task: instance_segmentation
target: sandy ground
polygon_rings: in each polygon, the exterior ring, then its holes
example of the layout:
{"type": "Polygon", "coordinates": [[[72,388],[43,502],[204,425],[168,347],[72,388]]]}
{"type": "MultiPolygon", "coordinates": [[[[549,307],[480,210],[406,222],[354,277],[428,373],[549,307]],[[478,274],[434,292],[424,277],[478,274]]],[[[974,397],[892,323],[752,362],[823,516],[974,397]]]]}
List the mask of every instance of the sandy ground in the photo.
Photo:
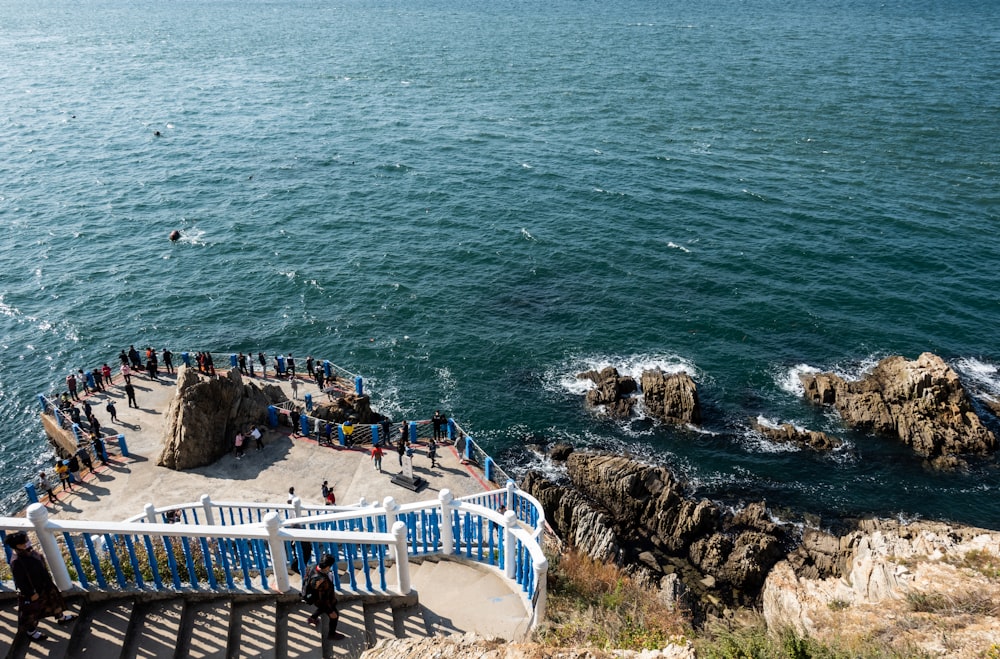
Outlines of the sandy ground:
{"type": "MultiPolygon", "coordinates": [[[[176,392],[174,375],[164,375],[157,381],[133,375],[132,380],[139,409],[129,408],[118,376],[109,391],[87,397],[103,427],[125,435],[130,457],[115,455],[107,467],[97,466],[96,474],[87,473],[71,492],[57,486],[58,503],[46,505],[54,519],[86,519],[119,521],[142,512],[148,502],[160,507],[198,501],[203,493],[218,501],[285,503],[291,486],[304,503],[322,504],[321,485],[325,479],[334,489],[338,504],[356,504],[362,496],[371,504],[390,496],[400,503],[436,498],[439,491],[447,487],[457,496],[485,491],[488,485],[475,467],[463,465],[453,447],[439,446],[438,468],[433,469],[421,446],[415,447],[414,474],[429,481],[418,493],[389,482],[399,470],[397,453],[388,450],[383,460],[384,474],[375,471],[367,450],[320,447],[313,440],[289,436],[287,429],[266,430],[263,450],[254,449],[252,439],[242,459],[229,455],[208,466],[186,471],[175,471],[155,465],[161,450],[164,430],[164,415],[176,392]],[[109,397],[115,401],[119,423],[112,424],[104,407],[109,397]]],[[[311,392],[315,399],[319,392],[314,382],[299,381],[299,397],[311,392]]],[[[268,384],[278,384],[293,398],[288,381],[268,378],[268,384]]]]}

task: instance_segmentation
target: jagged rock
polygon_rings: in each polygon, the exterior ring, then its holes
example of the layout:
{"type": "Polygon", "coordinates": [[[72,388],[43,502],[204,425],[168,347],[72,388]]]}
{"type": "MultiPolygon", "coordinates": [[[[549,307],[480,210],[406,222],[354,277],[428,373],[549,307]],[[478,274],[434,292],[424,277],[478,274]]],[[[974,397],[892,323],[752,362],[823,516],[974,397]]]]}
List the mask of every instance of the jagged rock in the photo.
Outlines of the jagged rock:
{"type": "Polygon", "coordinates": [[[666,374],[658,370],[647,370],[642,373],[641,384],[645,409],[651,416],[668,423],[698,425],[701,421],[701,413],[696,384],[687,373],[666,374]]]}
{"type": "Polygon", "coordinates": [[[779,426],[773,426],[762,422],[758,419],[752,419],[751,424],[753,429],[773,441],[783,443],[790,443],[794,445],[819,451],[828,451],[841,446],[842,442],[838,438],[830,436],[822,432],[796,428],[793,424],[786,423],[779,426]]]}
{"type": "Polygon", "coordinates": [[[245,430],[252,424],[264,425],[268,406],[286,399],[284,392],[278,386],[266,385],[262,388],[253,382],[244,384],[239,371],[233,368],[226,376],[215,378],[203,375],[182,365],[177,372],[177,391],[165,415],[163,446],[156,465],[178,470],[189,469],[210,464],[231,450],[233,438],[238,430],[245,430]]]}
{"type": "Polygon", "coordinates": [[[857,529],[839,537],[816,533],[803,539],[813,543],[812,549],[796,552],[800,558],[806,552],[846,559],[842,569],[823,575],[809,574],[794,565],[792,560],[779,562],[768,575],[762,594],[762,612],[771,630],[791,628],[820,640],[885,637],[908,655],[980,656],[982,649],[996,642],[1000,621],[997,604],[1000,600],[1000,583],[995,578],[995,567],[1000,561],[1000,536],[998,532],[934,522],[901,523],[897,520],[862,520],[857,529]],[[915,614],[912,602],[945,603],[915,614]],[[941,629],[947,629],[948,653],[939,644],[941,629]]]}
{"type": "Polygon", "coordinates": [[[317,402],[310,413],[311,416],[336,423],[342,423],[350,418],[356,424],[375,424],[382,420],[383,416],[371,410],[370,398],[366,395],[359,396],[352,392],[343,395],[332,401],[317,402]]]}
{"type": "Polygon", "coordinates": [[[770,567],[783,557],[784,533],[769,517],[763,504],[754,504],[728,516],[707,499],[694,500],[684,496],[681,486],[669,471],[661,467],[642,464],[625,457],[576,451],[567,457],[567,472],[573,487],[555,485],[535,471],[521,486],[540,500],[556,533],[598,560],[605,560],[611,556],[647,571],[656,579],[674,572],[691,592],[692,599],[712,608],[719,602],[746,604],[755,598],[770,567]],[[579,542],[580,537],[592,539],[602,551],[595,556],[591,545],[579,542]],[[606,549],[613,546],[617,549],[613,554],[606,549]]]}
{"type": "Polygon", "coordinates": [[[606,367],[600,371],[590,370],[577,375],[577,379],[588,379],[595,383],[596,387],[587,391],[586,400],[589,406],[603,408],[608,415],[614,418],[626,418],[630,416],[635,403],[635,398],[631,396],[638,390],[637,382],[629,376],[621,376],[615,367],[606,367]]]}
{"type": "Polygon", "coordinates": [[[918,454],[930,458],[946,455],[986,454],[997,450],[997,438],[982,423],[972,408],[971,400],[959,381],[957,374],[936,355],[924,353],[914,362],[899,356],[885,358],[863,379],[848,382],[833,373],[801,375],[807,399],[816,404],[834,406],[847,424],[853,427],[898,437],[918,454]]]}
{"type": "Polygon", "coordinates": [[[613,650],[607,651],[591,647],[555,647],[533,643],[512,643],[503,639],[487,639],[468,633],[463,635],[455,634],[448,636],[440,635],[428,638],[382,639],[372,648],[361,654],[361,659],[564,659],[694,659],[695,653],[692,643],[682,638],[672,639],[672,643],[661,649],[636,651],[628,650],[613,650]]]}
{"type": "Polygon", "coordinates": [[[564,462],[573,451],[574,447],[567,443],[561,442],[554,445],[549,449],[548,454],[549,458],[554,461],[564,462]]]}

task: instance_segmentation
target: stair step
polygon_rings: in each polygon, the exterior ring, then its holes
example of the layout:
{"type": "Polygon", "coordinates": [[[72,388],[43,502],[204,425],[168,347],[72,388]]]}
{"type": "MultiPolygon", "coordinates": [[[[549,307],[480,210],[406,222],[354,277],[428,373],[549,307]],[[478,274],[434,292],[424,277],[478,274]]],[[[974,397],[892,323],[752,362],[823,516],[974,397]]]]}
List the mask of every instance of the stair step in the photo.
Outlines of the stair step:
{"type": "Polygon", "coordinates": [[[394,635],[398,638],[414,638],[425,637],[430,635],[426,627],[420,605],[415,605],[400,607],[393,609],[394,635]]]}
{"type": "Polygon", "coordinates": [[[353,600],[348,602],[343,602],[338,605],[338,611],[340,616],[337,631],[344,634],[346,638],[333,642],[327,641],[325,645],[328,652],[327,656],[343,659],[359,657],[367,646],[367,641],[364,606],[360,600],[353,600]]]}
{"type": "Polygon", "coordinates": [[[181,598],[147,603],[136,607],[133,617],[133,627],[129,633],[129,642],[122,654],[127,659],[135,657],[163,659],[173,659],[178,646],[184,610],[184,602],[181,598]]]}
{"type": "Polygon", "coordinates": [[[437,568],[441,561],[424,559],[420,564],[410,563],[410,568],[411,584],[413,588],[418,590],[423,586],[433,583],[433,574],[437,568]]]}
{"type": "Polygon", "coordinates": [[[390,602],[385,601],[364,605],[364,612],[366,639],[366,646],[371,649],[379,640],[395,637],[394,618],[390,602]]]}
{"type": "Polygon", "coordinates": [[[289,659],[322,659],[323,653],[321,631],[308,623],[307,618],[314,610],[298,603],[282,603],[278,605],[279,610],[277,624],[279,639],[277,650],[278,656],[289,659]]]}
{"type": "MultiPolygon", "coordinates": [[[[38,625],[38,629],[49,636],[45,641],[30,641],[24,647],[24,655],[16,651],[17,656],[21,656],[32,659],[41,659],[49,657],[64,657],[69,653],[71,645],[71,638],[79,622],[79,618],[64,626],[56,624],[54,617],[45,617],[38,625]]],[[[80,607],[78,603],[67,601],[67,612],[77,613],[80,607]]]]}
{"type": "Polygon", "coordinates": [[[229,659],[277,659],[276,644],[277,603],[272,600],[258,600],[260,601],[234,603],[231,613],[232,623],[229,636],[229,659]]]}
{"type": "Polygon", "coordinates": [[[187,606],[184,617],[183,638],[186,642],[179,644],[178,655],[192,659],[226,659],[232,607],[230,600],[191,603],[187,606]]]}
{"type": "Polygon", "coordinates": [[[120,655],[127,639],[135,602],[130,599],[114,599],[90,605],[82,613],[76,624],[75,643],[68,653],[67,657],[115,657],[120,655]]]}
{"type": "Polygon", "coordinates": [[[5,599],[0,605],[0,656],[6,657],[10,655],[15,639],[18,627],[17,622],[18,617],[17,612],[17,599],[5,599]]]}

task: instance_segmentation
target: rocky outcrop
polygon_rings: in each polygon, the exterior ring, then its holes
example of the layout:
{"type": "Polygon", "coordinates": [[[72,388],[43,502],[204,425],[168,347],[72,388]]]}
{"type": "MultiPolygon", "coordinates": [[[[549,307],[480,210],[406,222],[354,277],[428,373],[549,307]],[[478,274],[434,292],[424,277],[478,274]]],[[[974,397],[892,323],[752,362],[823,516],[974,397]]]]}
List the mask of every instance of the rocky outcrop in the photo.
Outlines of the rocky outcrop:
{"type": "Polygon", "coordinates": [[[645,409],[649,415],[667,423],[699,425],[701,421],[701,410],[696,385],[687,373],[674,373],[666,374],[659,370],[645,370],[641,377],[641,387],[645,409]]]}
{"type": "Polygon", "coordinates": [[[784,556],[785,533],[769,519],[762,504],[753,504],[738,513],[727,513],[706,499],[698,500],[685,497],[680,484],[667,469],[619,456],[596,454],[576,451],[567,456],[567,473],[573,486],[558,485],[531,471],[522,486],[540,500],[555,531],[564,539],[599,560],[611,560],[643,570],[654,583],[667,574],[678,574],[693,598],[695,607],[705,610],[755,601],[770,567],[784,556]]]}
{"type": "Polygon", "coordinates": [[[798,428],[791,424],[787,423],[776,426],[763,422],[758,419],[753,419],[750,424],[754,430],[770,440],[779,443],[793,444],[802,448],[807,448],[818,451],[828,451],[839,447],[843,444],[838,438],[830,436],[822,432],[798,428]]]}
{"type": "Polygon", "coordinates": [[[286,396],[279,386],[266,385],[262,388],[254,383],[244,383],[238,370],[231,370],[226,375],[216,378],[203,375],[182,365],[177,372],[177,389],[165,416],[163,446],[156,465],[178,470],[189,469],[210,464],[231,450],[233,438],[238,430],[245,430],[252,424],[263,425],[266,421],[266,410],[269,405],[285,400],[286,396]]]}
{"type": "Polygon", "coordinates": [[[513,643],[500,639],[487,639],[468,633],[464,635],[438,636],[430,638],[384,639],[361,655],[362,659],[547,659],[692,659],[696,656],[692,643],[679,637],[675,643],[661,649],[641,651],[617,650],[606,651],[598,648],[560,648],[534,643],[513,643]]]}
{"type": "MultiPolygon", "coordinates": [[[[642,373],[641,380],[642,401],[648,415],[667,423],[678,424],[700,424],[701,413],[696,384],[686,373],[664,373],[659,370],[647,370],[642,373]]],[[[614,418],[628,418],[632,413],[637,399],[634,395],[641,389],[634,378],[620,375],[614,367],[607,367],[599,371],[592,370],[578,374],[576,378],[591,380],[596,386],[587,392],[586,400],[588,405],[603,409],[606,414],[614,418]]]]}
{"type": "Polygon", "coordinates": [[[633,395],[638,389],[636,381],[628,376],[621,376],[615,367],[606,367],[600,371],[592,370],[578,374],[576,378],[591,380],[596,386],[587,392],[586,401],[589,406],[602,408],[610,416],[614,418],[626,418],[630,416],[636,401],[633,395]]]}
{"type": "Polygon", "coordinates": [[[864,379],[849,381],[831,373],[801,375],[807,399],[815,404],[835,407],[844,421],[851,427],[897,437],[920,455],[929,458],[991,453],[997,449],[997,438],[983,424],[972,408],[971,400],[961,384],[956,373],[939,357],[930,353],[924,353],[914,362],[899,356],[885,358],[864,379]]]}
{"type": "Polygon", "coordinates": [[[884,638],[911,654],[915,649],[932,656],[981,656],[967,653],[972,647],[980,651],[1000,639],[1000,582],[996,577],[1000,564],[1000,533],[967,527],[931,522],[902,523],[894,520],[865,520],[853,531],[839,537],[816,532],[785,561],[778,563],[769,574],[762,595],[762,610],[769,627],[776,630],[791,627],[820,640],[859,638],[884,638]],[[814,569],[826,562],[828,569],[814,569]]]}
{"type": "Polygon", "coordinates": [[[349,419],[358,424],[375,424],[382,420],[383,416],[372,410],[369,397],[365,395],[359,396],[351,391],[331,401],[325,401],[316,403],[311,411],[310,416],[337,423],[342,423],[349,419]]]}

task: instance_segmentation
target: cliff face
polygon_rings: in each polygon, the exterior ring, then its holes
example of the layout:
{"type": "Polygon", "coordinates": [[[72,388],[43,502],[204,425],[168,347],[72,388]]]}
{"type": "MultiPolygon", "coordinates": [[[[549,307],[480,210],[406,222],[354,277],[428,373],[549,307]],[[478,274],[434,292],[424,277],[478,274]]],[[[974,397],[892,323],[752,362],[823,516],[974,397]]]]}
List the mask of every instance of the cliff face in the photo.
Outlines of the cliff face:
{"type": "Polygon", "coordinates": [[[247,430],[251,424],[263,425],[266,421],[266,410],[269,405],[285,400],[286,396],[278,386],[266,385],[262,388],[253,382],[244,384],[239,372],[234,369],[225,376],[217,378],[208,377],[181,365],[177,373],[177,391],[166,412],[163,448],[157,460],[157,465],[179,470],[188,469],[210,464],[231,450],[233,438],[238,430],[247,430]]]}
{"type": "Polygon", "coordinates": [[[762,593],[762,610],[770,629],[793,627],[797,632],[827,641],[856,637],[890,639],[893,646],[905,652],[915,648],[931,656],[965,657],[982,656],[992,643],[1000,643],[1000,533],[933,522],[900,523],[894,520],[864,520],[857,530],[838,538],[818,533],[772,569],[762,593]]]}
{"type": "Polygon", "coordinates": [[[815,404],[835,407],[844,421],[853,427],[899,438],[919,455],[938,460],[941,466],[949,465],[942,457],[989,453],[997,450],[997,438],[982,423],[972,408],[971,399],[962,387],[957,375],[941,358],[930,353],[924,353],[914,362],[899,356],[885,358],[863,379],[848,382],[833,373],[807,374],[801,377],[807,399],[815,404]]]}
{"type": "Polygon", "coordinates": [[[539,499],[555,532],[600,561],[614,560],[642,571],[655,582],[670,574],[677,576],[691,596],[689,603],[698,611],[713,611],[725,606],[754,603],[770,568],[784,556],[785,533],[767,518],[763,504],[754,504],[737,513],[727,513],[706,499],[696,500],[685,497],[677,480],[664,468],[642,464],[625,457],[575,452],[567,457],[567,471],[573,486],[555,485],[536,472],[529,473],[521,486],[539,499]]]}

